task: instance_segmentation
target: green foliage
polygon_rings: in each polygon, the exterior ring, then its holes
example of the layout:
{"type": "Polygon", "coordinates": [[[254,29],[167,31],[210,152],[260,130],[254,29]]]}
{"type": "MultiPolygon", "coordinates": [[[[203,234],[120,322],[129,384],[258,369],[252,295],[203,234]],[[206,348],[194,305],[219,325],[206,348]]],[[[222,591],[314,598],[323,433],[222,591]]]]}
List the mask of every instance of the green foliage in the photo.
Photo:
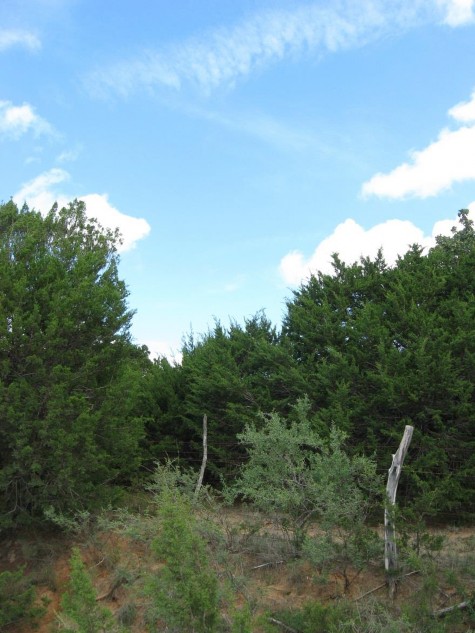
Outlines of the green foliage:
{"type": "Polygon", "coordinates": [[[395,523],[398,527],[398,548],[403,558],[434,558],[442,549],[445,539],[444,535],[431,533],[428,529],[425,514],[431,507],[431,501],[426,496],[422,496],[414,502],[401,509],[397,507],[393,510],[395,523]]]}
{"type": "Polygon", "coordinates": [[[186,499],[190,504],[193,500],[198,476],[194,471],[179,466],[176,460],[174,461],[167,459],[164,463],[156,462],[155,468],[146,489],[152,493],[154,500],[159,508],[162,504],[164,499],[172,499],[181,500],[186,499]]]}
{"type": "Polygon", "coordinates": [[[333,541],[337,530],[341,535],[351,533],[352,537],[346,546],[346,556],[356,552],[359,546],[366,545],[364,522],[371,507],[377,499],[380,492],[380,482],[376,472],[376,465],[371,459],[361,456],[350,457],[342,447],[347,436],[335,427],[331,428],[329,436],[324,438],[315,431],[309,418],[310,402],[306,399],[301,399],[293,410],[293,420],[288,422],[276,413],[263,417],[260,427],[248,425],[239,437],[248,451],[249,459],[243,466],[239,477],[230,491],[231,499],[238,495],[250,501],[267,514],[273,515],[281,526],[291,531],[297,549],[301,549],[309,522],[316,519],[326,535],[326,543],[333,543],[332,557],[343,556],[343,550],[333,541]]]}
{"type": "MultiPolygon", "coordinates": [[[[437,620],[425,611],[422,603],[420,609],[416,607],[413,613],[393,611],[386,605],[371,601],[361,605],[349,602],[343,601],[338,603],[324,605],[317,602],[308,603],[300,610],[294,610],[277,613],[275,618],[287,626],[300,633],[447,633],[459,629],[453,627],[453,621],[437,620]]],[[[276,630],[274,626],[268,626],[266,630],[271,633],[276,630]]]]}
{"type": "Polygon", "coordinates": [[[149,617],[153,622],[151,631],[160,631],[160,622],[165,623],[169,631],[179,633],[211,633],[216,630],[219,615],[218,604],[218,583],[216,575],[209,562],[205,544],[198,531],[189,500],[177,491],[164,488],[161,493],[158,513],[160,521],[160,533],[152,545],[154,553],[164,565],[148,583],[147,592],[152,603],[149,617]]]}
{"type": "Polygon", "coordinates": [[[180,364],[172,364],[165,358],[159,358],[148,368],[143,377],[138,400],[137,410],[143,417],[145,424],[145,435],[143,443],[144,462],[148,465],[167,456],[171,458],[187,456],[189,450],[190,434],[188,422],[184,418],[184,408],[188,384],[187,373],[180,364]]]}
{"type": "Polygon", "coordinates": [[[6,631],[10,625],[23,621],[28,621],[33,623],[37,618],[41,616],[44,610],[34,604],[35,596],[34,588],[24,574],[24,567],[13,572],[5,571],[0,573],[0,631],[6,631]]]}
{"type": "Polygon", "coordinates": [[[116,616],[120,624],[124,626],[129,627],[133,625],[136,620],[137,616],[137,610],[136,605],[132,602],[125,602],[118,610],[116,616]]]}
{"type": "Polygon", "coordinates": [[[382,560],[383,548],[381,540],[375,532],[369,528],[361,521],[357,521],[354,526],[345,528],[328,526],[323,535],[315,536],[306,538],[303,547],[303,555],[314,564],[324,580],[330,571],[338,573],[343,577],[345,592],[349,587],[351,583],[370,562],[382,560]]]}
{"type": "Polygon", "coordinates": [[[79,549],[74,547],[70,562],[71,568],[69,586],[61,601],[62,610],[60,621],[66,624],[66,633],[110,633],[116,629],[111,612],[98,604],[94,588],[90,577],[82,561],[79,549]]]}
{"type": "Polygon", "coordinates": [[[228,329],[217,322],[212,330],[197,340],[192,335],[184,346],[180,375],[186,382],[183,405],[178,429],[186,425],[187,433],[183,435],[183,455],[194,458],[201,453],[201,422],[204,413],[208,415],[209,452],[207,478],[215,484],[222,475],[233,476],[243,456],[243,451],[236,441],[236,434],[242,432],[246,422],[252,422],[259,410],[287,412],[294,393],[304,394],[304,385],[288,347],[264,314],[260,313],[244,321],[244,326],[232,321],[228,329]]]}
{"type": "Polygon", "coordinates": [[[51,507],[59,515],[90,508],[109,498],[111,488],[103,483],[127,481],[140,465],[139,445],[143,430],[142,420],[132,409],[145,358],[130,342],[129,330],[132,314],[127,307],[127,289],[118,276],[117,234],[103,230],[85,215],[84,203],[76,201],[61,210],[55,206],[45,217],[25,206],[21,210],[11,201],[0,206],[0,416],[0,514],[14,524],[44,518],[44,510],[51,507]]]}
{"type": "Polygon", "coordinates": [[[398,493],[399,502],[423,497],[432,501],[431,516],[448,517],[469,515],[475,511],[475,491],[472,483],[475,472],[473,421],[475,417],[475,338],[473,324],[475,320],[475,233],[466,211],[461,211],[459,228],[448,238],[438,238],[436,246],[425,255],[421,246],[413,245],[392,269],[386,265],[381,253],[372,261],[366,258],[349,266],[334,257],[334,274],[313,276],[295,292],[288,304],[282,332],[291,344],[294,357],[306,379],[308,394],[314,405],[320,427],[327,427],[333,422],[349,434],[350,444],[356,451],[375,452],[380,468],[388,468],[405,424],[413,425],[415,430],[398,493]]]}
{"type": "Polygon", "coordinates": [[[235,436],[254,423],[259,411],[272,411],[281,416],[291,417],[291,403],[307,393],[313,405],[312,426],[324,435],[333,424],[348,435],[348,451],[375,455],[380,470],[387,470],[406,423],[416,427],[398,491],[398,501],[430,500],[430,508],[424,510],[426,516],[445,518],[468,517],[475,511],[475,488],[471,485],[475,472],[475,437],[472,429],[475,412],[475,340],[473,324],[475,320],[475,234],[466,212],[461,210],[459,227],[451,237],[438,237],[436,246],[427,253],[416,244],[390,268],[380,252],[373,260],[366,258],[349,266],[334,256],[334,275],[313,275],[289,299],[281,333],[260,313],[241,324],[233,322],[227,328],[218,323],[203,337],[190,336],[184,345],[182,365],[172,366],[162,358],[149,373],[143,399],[149,442],[146,447],[151,459],[163,458],[165,453],[195,464],[201,453],[201,423],[204,412],[209,416],[209,457],[206,479],[215,483],[223,476],[231,479],[246,455],[242,445],[235,443],[235,436]]]}
{"type": "Polygon", "coordinates": [[[44,510],[44,516],[47,521],[61,529],[63,531],[77,536],[91,530],[91,523],[94,516],[87,510],[82,510],[66,515],[58,512],[51,506],[44,510]]]}
{"type": "MultiPolygon", "coordinates": [[[[318,602],[311,602],[304,605],[301,610],[293,610],[276,613],[276,619],[299,633],[332,633],[338,629],[338,626],[342,619],[348,617],[347,609],[340,605],[324,605],[318,602]]],[[[274,632],[275,627],[271,628],[274,632]]]]}
{"type": "Polygon", "coordinates": [[[247,604],[240,609],[236,609],[233,615],[232,620],[231,633],[252,633],[252,617],[251,612],[247,604]]]}

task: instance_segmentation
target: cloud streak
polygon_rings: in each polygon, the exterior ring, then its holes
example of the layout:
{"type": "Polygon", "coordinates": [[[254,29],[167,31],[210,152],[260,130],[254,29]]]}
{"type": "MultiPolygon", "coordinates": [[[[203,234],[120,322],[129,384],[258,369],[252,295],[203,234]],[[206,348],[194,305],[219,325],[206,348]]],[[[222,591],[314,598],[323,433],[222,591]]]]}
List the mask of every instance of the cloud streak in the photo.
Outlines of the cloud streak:
{"type": "Polygon", "coordinates": [[[449,110],[448,114],[458,123],[465,123],[470,125],[463,125],[455,130],[444,129],[440,132],[436,141],[419,151],[410,152],[410,161],[402,164],[388,173],[378,173],[362,185],[362,196],[376,196],[382,198],[398,199],[412,196],[422,198],[433,196],[449,188],[456,183],[475,179],[475,90],[469,101],[458,104],[449,110]]]}
{"type": "Polygon", "coordinates": [[[41,47],[41,41],[34,33],[25,30],[9,29],[0,29],[0,53],[8,49],[16,47],[26,48],[32,52],[37,52],[41,47]]]}
{"type": "MultiPolygon", "coordinates": [[[[114,230],[118,228],[122,236],[122,242],[118,249],[120,253],[133,249],[138,241],[146,237],[150,231],[150,226],[145,219],[134,217],[121,212],[110,203],[107,194],[93,193],[77,197],[86,203],[86,212],[89,217],[94,218],[104,227],[114,230]]],[[[71,199],[58,191],[57,185],[70,181],[70,174],[63,169],[53,168],[25,184],[14,196],[14,200],[21,206],[26,201],[30,207],[46,214],[56,201],[60,207],[66,206],[71,199]]]]}
{"type": "MultiPolygon", "coordinates": [[[[416,243],[425,248],[434,247],[436,235],[451,235],[451,228],[457,225],[457,220],[446,219],[435,223],[430,235],[425,235],[423,231],[411,222],[394,219],[376,225],[367,230],[352,219],[347,219],[336,227],[332,234],[325,238],[316,248],[314,252],[307,260],[300,251],[292,251],[282,258],[279,267],[279,273],[284,282],[290,285],[297,285],[319,271],[325,274],[333,274],[334,270],[331,263],[333,253],[337,253],[342,261],[351,264],[363,257],[374,258],[381,247],[387,265],[394,265],[399,255],[403,255],[412,244],[416,243]]],[[[475,215],[475,201],[469,205],[471,220],[475,215]]]]}
{"type": "Polygon", "coordinates": [[[341,51],[363,45],[388,33],[398,32],[428,22],[444,23],[453,27],[471,22],[473,18],[473,2],[468,0],[342,0],[337,3],[316,2],[299,6],[292,10],[274,10],[257,13],[233,27],[217,29],[195,38],[162,49],[146,51],[132,58],[95,71],[86,78],[86,85],[96,93],[114,93],[125,96],[139,89],[165,88],[178,90],[188,84],[207,94],[221,86],[232,87],[239,80],[282,59],[303,54],[319,55],[341,51]]]}

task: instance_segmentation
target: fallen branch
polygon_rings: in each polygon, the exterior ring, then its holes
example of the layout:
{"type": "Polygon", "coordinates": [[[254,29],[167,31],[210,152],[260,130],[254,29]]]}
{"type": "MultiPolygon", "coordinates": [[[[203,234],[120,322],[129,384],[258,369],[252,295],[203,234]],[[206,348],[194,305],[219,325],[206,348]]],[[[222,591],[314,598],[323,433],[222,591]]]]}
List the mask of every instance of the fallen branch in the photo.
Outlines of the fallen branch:
{"type": "Polygon", "coordinates": [[[270,622],[278,626],[279,626],[290,633],[299,633],[297,630],[274,618],[270,617],[269,619],[268,617],[269,623],[270,622]]]}
{"type": "Polygon", "coordinates": [[[94,565],[94,567],[97,567],[101,565],[105,560],[105,555],[99,562],[94,565]]]}
{"type": "Polygon", "coordinates": [[[465,601],[456,605],[439,610],[433,613],[432,616],[435,618],[442,618],[451,613],[457,610],[463,610],[467,609],[470,605],[470,601],[465,601]]]}
{"type": "Polygon", "coordinates": [[[354,599],[353,602],[356,602],[364,598],[365,597],[374,593],[380,589],[384,587],[386,587],[386,582],[385,582],[370,590],[366,592],[360,596],[354,599]]]}
{"type": "Polygon", "coordinates": [[[279,560],[281,561],[273,561],[261,564],[250,568],[252,570],[254,570],[269,566],[284,564],[285,561],[283,560],[279,560]]]}
{"type": "MultiPolygon", "coordinates": [[[[374,593],[380,589],[386,586],[388,584],[385,582],[370,590],[358,597],[353,600],[353,602],[357,602],[365,597],[374,593]]],[[[413,575],[418,574],[421,572],[418,570],[410,572],[409,572],[401,576],[400,576],[396,579],[397,581],[402,580],[400,579],[413,575]]]]}

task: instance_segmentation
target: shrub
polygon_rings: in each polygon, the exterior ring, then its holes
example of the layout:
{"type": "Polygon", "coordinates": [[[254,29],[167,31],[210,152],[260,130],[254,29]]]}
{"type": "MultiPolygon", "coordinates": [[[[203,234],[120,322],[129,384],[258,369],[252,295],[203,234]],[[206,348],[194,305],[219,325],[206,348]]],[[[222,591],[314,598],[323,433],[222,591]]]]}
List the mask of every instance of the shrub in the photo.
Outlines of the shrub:
{"type": "Polygon", "coordinates": [[[25,620],[33,621],[42,615],[44,611],[43,609],[34,605],[35,593],[30,581],[24,576],[24,567],[12,572],[8,571],[0,572],[0,631],[3,631],[5,627],[20,621],[25,620]]]}
{"type": "Polygon", "coordinates": [[[233,499],[239,496],[250,501],[268,515],[273,516],[279,525],[291,532],[297,552],[302,552],[310,521],[317,519],[326,536],[320,543],[320,556],[326,551],[331,559],[339,558],[360,564],[363,559],[367,560],[372,538],[364,525],[366,517],[379,498],[382,486],[373,460],[363,456],[349,456],[344,449],[346,435],[335,427],[330,428],[329,437],[323,437],[314,430],[309,415],[310,405],[307,399],[301,399],[294,408],[293,421],[289,422],[275,413],[263,417],[263,427],[247,426],[239,438],[247,448],[249,459],[242,468],[239,478],[227,496],[233,499]],[[343,536],[343,547],[339,543],[343,536]]]}
{"type": "Polygon", "coordinates": [[[160,535],[152,542],[152,548],[157,557],[164,562],[164,567],[148,581],[147,592],[152,602],[150,613],[153,624],[152,630],[157,631],[160,622],[165,622],[168,631],[184,633],[211,633],[216,630],[218,622],[218,583],[216,575],[210,565],[205,545],[197,530],[196,522],[192,514],[190,501],[176,489],[170,490],[165,488],[158,498],[159,505],[160,535]]]}
{"type": "Polygon", "coordinates": [[[81,558],[78,548],[74,548],[70,559],[71,572],[68,591],[64,595],[61,602],[62,614],[61,621],[65,624],[67,633],[110,633],[116,629],[112,614],[109,610],[97,604],[95,591],[90,577],[81,558]]]}

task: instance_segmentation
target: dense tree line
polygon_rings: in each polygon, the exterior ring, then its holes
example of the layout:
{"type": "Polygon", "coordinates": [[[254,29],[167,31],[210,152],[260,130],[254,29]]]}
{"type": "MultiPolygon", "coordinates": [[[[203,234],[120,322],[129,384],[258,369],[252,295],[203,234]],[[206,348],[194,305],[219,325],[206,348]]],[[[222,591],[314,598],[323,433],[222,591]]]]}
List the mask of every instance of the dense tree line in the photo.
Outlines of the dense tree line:
{"type": "Polygon", "coordinates": [[[466,212],[460,212],[460,229],[449,238],[438,238],[436,246],[425,255],[416,244],[390,269],[380,254],[375,261],[364,260],[349,267],[334,258],[335,275],[313,277],[295,293],[288,305],[283,332],[291,341],[295,356],[308,379],[308,394],[324,424],[334,421],[350,435],[353,446],[368,453],[375,451],[382,469],[388,465],[405,424],[413,424],[415,429],[405,488],[406,495],[421,498],[421,508],[429,514],[474,509],[475,371],[475,234],[466,212]]]}
{"type": "Polygon", "coordinates": [[[130,335],[131,312],[127,303],[127,290],[117,271],[117,236],[87,218],[83,204],[76,201],[63,209],[54,208],[47,216],[9,202],[0,206],[0,513],[2,526],[101,504],[149,470],[155,460],[178,456],[182,462],[197,466],[201,458],[201,424],[204,413],[208,415],[209,437],[208,481],[234,477],[247,452],[236,438],[250,423],[259,426],[260,412],[275,413],[292,422],[296,402],[305,395],[311,404],[314,429],[324,438],[334,425],[346,434],[350,453],[374,455],[380,472],[387,470],[405,424],[416,427],[400,493],[426,513],[443,518],[449,513],[475,513],[475,396],[475,232],[465,210],[459,213],[460,224],[451,237],[441,237],[427,254],[416,244],[390,268],[382,255],[348,265],[334,257],[334,274],[310,276],[289,298],[281,330],[261,313],[225,327],[218,321],[206,334],[184,340],[182,363],[173,364],[163,357],[152,363],[144,349],[132,344],[130,335]]]}
{"type": "MultiPolygon", "coordinates": [[[[159,392],[166,399],[167,429],[181,429],[180,441],[174,448],[186,459],[199,461],[202,413],[208,413],[210,429],[211,472],[236,474],[235,465],[243,459],[235,435],[261,411],[292,415],[292,405],[305,394],[312,404],[316,430],[325,434],[333,423],[348,435],[351,451],[375,455],[381,473],[387,470],[406,423],[416,427],[399,496],[417,502],[418,513],[452,519],[455,515],[473,514],[475,507],[475,326],[475,233],[466,211],[460,211],[458,229],[449,237],[439,237],[435,246],[426,253],[416,244],[390,268],[382,255],[349,265],[334,256],[334,275],[313,275],[290,297],[280,333],[262,314],[225,328],[219,323],[203,337],[185,342],[182,365],[172,368],[163,360],[156,363],[150,373],[162,380],[159,392]],[[170,388],[174,380],[180,382],[179,392],[170,388]]],[[[159,429],[164,418],[157,408],[153,424],[159,429]]]]}

